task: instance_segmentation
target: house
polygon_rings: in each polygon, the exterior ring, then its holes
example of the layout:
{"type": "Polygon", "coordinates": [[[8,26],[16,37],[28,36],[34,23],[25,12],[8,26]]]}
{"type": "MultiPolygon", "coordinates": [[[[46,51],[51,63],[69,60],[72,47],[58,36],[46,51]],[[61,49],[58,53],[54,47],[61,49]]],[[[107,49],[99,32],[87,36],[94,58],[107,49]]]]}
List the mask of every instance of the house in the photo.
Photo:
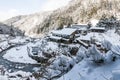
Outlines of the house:
{"type": "Polygon", "coordinates": [[[91,37],[87,36],[81,36],[76,39],[77,43],[81,44],[82,45],[87,48],[90,46],[91,41],[91,37]]]}
{"type": "Polygon", "coordinates": [[[50,40],[58,42],[70,43],[74,40],[75,36],[76,33],[77,35],[77,29],[67,28],[62,28],[64,29],[52,31],[51,34],[52,34],[49,38],[50,40]]]}
{"type": "Polygon", "coordinates": [[[105,28],[103,27],[92,27],[88,30],[91,32],[104,33],[105,32],[105,28]]]}
{"type": "Polygon", "coordinates": [[[88,44],[90,44],[91,38],[88,36],[81,36],[79,37],[75,40],[80,40],[88,44]]]}
{"type": "Polygon", "coordinates": [[[84,24],[78,25],[80,24],[75,24],[71,25],[71,28],[76,29],[77,29],[78,33],[83,34],[81,35],[86,35],[89,27],[88,25],[84,24]]]}

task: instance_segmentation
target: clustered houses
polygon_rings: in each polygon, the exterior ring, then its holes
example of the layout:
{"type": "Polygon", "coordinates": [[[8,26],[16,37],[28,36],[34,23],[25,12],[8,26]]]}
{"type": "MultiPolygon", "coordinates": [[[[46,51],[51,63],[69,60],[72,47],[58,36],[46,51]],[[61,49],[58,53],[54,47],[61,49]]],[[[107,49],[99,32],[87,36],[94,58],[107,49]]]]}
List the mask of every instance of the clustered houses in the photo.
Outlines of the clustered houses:
{"type": "MultiPolygon", "coordinates": [[[[98,39],[102,37],[103,39],[103,36],[101,34],[105,32],[105,28],[95,27],[90,27],[87,25],[79,25],[76,24],[72,25],[69,27],[58,30],[56,30],[52,31],[48,39],[51,41],[53,41],[59,43],[65,43],[61,45],[73,43],[74,44],[79,44],[85,47],[85,48],[89,48],[92,44],[95,44],[98,50],[104,53],[105,52],[106,52],[105,48],[103,47],[102,46],[101,41],[97,41],[102,39],[98,39]]],[[[46,52],[41,50],[40,47],[36,46],[38,47],[33,47],[29,48],[28,46],[27,51],[28,49],[28,55],[32,58],[38,61],[39,62],[46,62],[49,58],[50,57],[52,56],[48,55],[52,53],[50,52],[46,52]]],[[[76,48],[72,48],[70,52],[73,54],[71,55],[75,55],[78,49],[76,48]]]]}
{"type": "MultiPolygon", "coordinates": [[[[95,44],[96,42],[94,38],[95,33],[96,34],[103,33],[105,32],[105,28],[99,27],[91,27],[87,25],[82,25],[74,24],[72,25],[68,28],[64,28],[60,30],[55,30],[51,32],[52,35],[48,38],[52,41],[54,41],[62,43],[71,43],[75,42],[80,44],[86,47],[89,47],[90,45],[90,43],[94,43],[95,44]]],[[[97,44],[95,45],[99,46],[99,44],[97,44]]]]}

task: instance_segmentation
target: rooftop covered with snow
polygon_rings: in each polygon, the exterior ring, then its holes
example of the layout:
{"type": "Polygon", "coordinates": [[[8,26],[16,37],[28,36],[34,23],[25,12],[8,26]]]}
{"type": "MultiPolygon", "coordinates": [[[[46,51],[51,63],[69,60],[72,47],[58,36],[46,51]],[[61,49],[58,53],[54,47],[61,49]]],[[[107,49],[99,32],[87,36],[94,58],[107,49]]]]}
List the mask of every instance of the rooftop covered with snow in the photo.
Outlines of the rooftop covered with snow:
{"type": "Polygon", "coordinates": [[[58,40],[62,39],[62,37],[52,36],[50,36],[51,39],[55,39],[58,40]]]}
{"type": "Polygon", "coordinates": [[[64,29],[52,31],[53,34],[57,34],[64,35],[70,35],[74,33],[77,29],[67,28],[62,28],[64,29]]]}
{"type": "Polygon", "coordinates": [[[87,24],[74,24],[70,27],[72,28],[81,30],[85,30],[89,27],[88,26],[87,24]]]}
{"type": "Polygon", "coordinates": [[[105,30],[105,28],[103,27],[91,27],[90,30],[105,30]]]}
{"type": "Polygon", "coordinates": [[[77,40],[86,40],[90,41],[91,40],[91,36],[81,36],[76,39],[77,40]]]}

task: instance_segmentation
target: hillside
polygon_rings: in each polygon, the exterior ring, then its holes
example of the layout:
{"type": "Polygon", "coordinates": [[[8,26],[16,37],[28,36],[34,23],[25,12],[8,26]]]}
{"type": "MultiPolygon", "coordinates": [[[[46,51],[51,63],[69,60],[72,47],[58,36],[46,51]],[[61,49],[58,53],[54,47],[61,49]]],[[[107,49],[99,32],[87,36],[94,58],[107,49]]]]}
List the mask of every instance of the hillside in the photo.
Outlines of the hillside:
{"type": "Polygon", "coordinates": [[[49,12],[37,13],[29,15],[20,16],[14,17],[6,21],[5,22],[5,23],[10,25],[11,24],[23,31],[25,31],[26,35],[33,36],[34,34],[37,35],[45,34],[46,33],[53,29],[55,29],[62,28],[64,24],[65,25],[69,25],[73,23],[86,23],[90,21],[92,19],[99,19],[104,15],[108,17],[110,17],[112,15],[117,16],[115,17],[119,18],[120,4],[119,5],[120,0],[71,0],[68,5],[65,6],[54,11],[49,12]]]}
{"type": "Polygon", "coordinates": [[[7,24],[0,23],[0,34],[7,34],[13,36],[23,36],[24,34],[22,31],[17,28],[14,28],[16,27],[5,25],[7,24]]]}

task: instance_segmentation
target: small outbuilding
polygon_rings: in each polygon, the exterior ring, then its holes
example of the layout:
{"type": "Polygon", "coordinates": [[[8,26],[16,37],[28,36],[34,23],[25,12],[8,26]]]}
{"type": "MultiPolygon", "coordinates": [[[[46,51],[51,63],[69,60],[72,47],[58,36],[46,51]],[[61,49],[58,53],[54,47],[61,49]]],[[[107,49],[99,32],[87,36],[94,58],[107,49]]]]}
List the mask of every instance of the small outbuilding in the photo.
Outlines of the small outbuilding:
{"type": "Polygon", "coordinates": [[[87,48],[89,47],[91,42],[91,38],[88,36],[80,36],[80,37],[76,39],[77,43],[81,44],[82,45],[87,48]]]}
{"type": "Polygon", "coordinates": [[[88,30],[91,32],[104,33],[105,32],[105,28],[103,27],[92,27],[88,30]]]}
{"type": "Polygon", "coordinates": [[[87,24],[80,24],[82,25],[77,24],[73,24],[71,27],[71,28],[76,29],[77,29],[78,33],[83,34],[81,35],[86,35],[89,27],[87,24]]]}

